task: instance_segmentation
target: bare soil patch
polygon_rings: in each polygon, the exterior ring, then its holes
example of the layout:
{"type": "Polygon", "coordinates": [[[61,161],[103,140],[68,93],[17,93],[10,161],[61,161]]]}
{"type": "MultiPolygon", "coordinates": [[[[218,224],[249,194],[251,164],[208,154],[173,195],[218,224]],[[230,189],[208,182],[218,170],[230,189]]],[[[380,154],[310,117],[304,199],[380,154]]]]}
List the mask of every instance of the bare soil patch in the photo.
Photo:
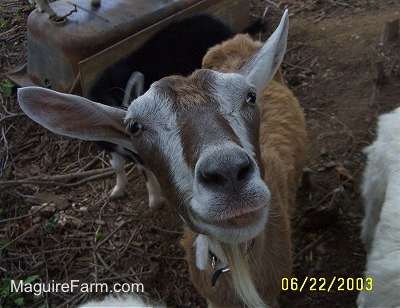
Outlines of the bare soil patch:
{"type": "MultiPolygon", "coordinates": [[[[181,223],[168,207],[154,212],[148,209],[146,187],[134,166],[128,166],[130,183],[127,196],[120,200],[109,200],[107,194],[114,185],[115,177],[106,173],[109,167],[106,156],[89,143],[56,136],[40,127],[22,115],[16,101],[15,92],[9,96],[3,83],[0,110],[0,287],[5,288],[6,279],[24,279],[38,275],[37,282],[68,282],[75,278],[82,283],[103,282],[112,285],[116,283],[142,283],[147,294],[162,299],[170,306],[206,306],[190,281],[183,252],[179,245],[182,229],[181,223]]],[[[299,99],[306,115],[309,135],[309,148],[305,180],[298,197],[298,210],[293,220],[294,265],[293,276],[302,280],[306,277],[325,278],[328,284],[334,278],[361,278],[365,262],[365,252],[359,238],[359,225],[362,218],[362,202],[359,189],[365,159],[361,150],[373,140],[377,116],[400,105],[400,68],[399,39],[383,45],[379,44],[384,22],[400,17],[400,1],[310,1],[278,1],[252,0],[252,18],[262,15],[268,6],[266,16],[273,30],[284,7],[288,6],[291,13],[291,22],[288,51],[283,67],[288,83],[299,99]],[[377,62],[383,62],[385,79],[377,85],[377,62]]],[[[26,61],[26,17],[30,10],[25,1],[4,0],[0,6],[0,18],[1,74],[26,61]]],[[[310,284],[301,292],[282,292],[281,307],[354,307],[357,291],[337,291],[338,284],[330,291],[309,291],[310,284]]],[[[71,293],[51,292],[36,298],[28,294],[23,295],[24,305],[72,306],[102,294],[75,292],[71,293]]],[[[16,298],[3,293],[0,302],[0,306],[13,305],[16,298]]]]}

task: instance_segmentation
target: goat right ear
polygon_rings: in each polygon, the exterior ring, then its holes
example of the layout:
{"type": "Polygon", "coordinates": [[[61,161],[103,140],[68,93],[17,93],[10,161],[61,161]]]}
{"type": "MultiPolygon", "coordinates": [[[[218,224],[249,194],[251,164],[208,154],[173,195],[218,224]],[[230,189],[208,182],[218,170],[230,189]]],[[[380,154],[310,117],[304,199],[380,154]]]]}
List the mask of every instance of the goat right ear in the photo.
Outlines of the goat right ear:
{"type": "Polygon", "coordinates": [[[256,53],[240,68],[239,73],[246,77],[252,84],[256,86],[257,92],[261,93],[267,85],[272,79],[279,68],[283,59],[286,49],[289,24],[288,11],[285,10],[279,25],[270,37],[256,53]]]}
{"type": "Polygon", "coordinates": [[[128,149],[133,150],[133,146],[130,140],[130,136],[125,130],[124,122],[126,111],[116,108],[94,102],[82,97],[69,94],[60,93],[55,91],[39,87],[27,87],[18,89],[17,96],[21,109],[26,113],[29,118],[51,131],[58,134],[79,139],[93,141],[106,141],[121,145],[128,149]]]}

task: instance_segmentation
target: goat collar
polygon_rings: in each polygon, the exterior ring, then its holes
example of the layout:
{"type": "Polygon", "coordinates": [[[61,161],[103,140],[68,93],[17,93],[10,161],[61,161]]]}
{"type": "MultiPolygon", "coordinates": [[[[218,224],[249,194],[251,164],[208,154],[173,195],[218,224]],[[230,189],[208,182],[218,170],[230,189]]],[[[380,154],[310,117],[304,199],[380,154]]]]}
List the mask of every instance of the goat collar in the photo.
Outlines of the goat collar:
{"type": "Polygon", "coordinates": [[[216,255],[210,250],[209,251],[209,255],[211,259],[211,265],[214,271],[211,280],[211,286],[213,286],[214,287],[219,277],[222,273],[226,273],[230,272],[230,270],[228,266],[222,267],[218,269],[217,268],[217,262],[219,261],[216,255]]]}
{"type": "MultiPolygon", "coordinates": [[[[211,262],[211,266],[214,271],[211,280],[211,286],[215,286],[216,283],[221,274],[231,272],[228,266],[224,264],[217,265],[218,263],[222,263],[216,254],[210,249],[208,236],[203,234],[199,234],[195,241],[196,253],[196,265],[199,270],[204,270],[207,268],[208,258],[210,258],[211,262]]],[[[248,254],[253,248],[255,243],[255,239],[254,239],[247,243],[247,247],[246,249],[248,254]]]]}

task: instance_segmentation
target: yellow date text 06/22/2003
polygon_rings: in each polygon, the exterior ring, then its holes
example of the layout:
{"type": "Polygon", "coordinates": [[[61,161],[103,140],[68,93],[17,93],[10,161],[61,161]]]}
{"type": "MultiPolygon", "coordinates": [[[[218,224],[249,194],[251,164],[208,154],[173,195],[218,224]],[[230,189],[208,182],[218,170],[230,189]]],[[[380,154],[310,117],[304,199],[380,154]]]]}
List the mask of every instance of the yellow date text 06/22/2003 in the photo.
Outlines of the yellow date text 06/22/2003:
{"type": "Polygon", "coordinates": [[[301,292],[305,291],[324,292],[330,292],[353,291],[372,291],[373,287],[373,280],[371,277],[361,278],[362,277],[356,278],[348,277],[350,278],[337,277],[335,276],[329,279],[321,277],[322,278],[310,277],[306,276],[306,277],[302,279],[294,278],[282,278],[281,283],[282,291],[292,291],[301,292]]]}

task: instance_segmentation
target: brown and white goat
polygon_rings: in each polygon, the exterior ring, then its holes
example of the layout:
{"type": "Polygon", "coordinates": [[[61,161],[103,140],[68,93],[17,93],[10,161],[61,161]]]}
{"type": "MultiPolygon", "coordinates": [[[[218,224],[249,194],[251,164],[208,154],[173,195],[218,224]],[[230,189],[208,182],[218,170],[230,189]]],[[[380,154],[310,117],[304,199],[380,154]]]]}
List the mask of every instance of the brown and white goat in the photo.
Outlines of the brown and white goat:
{"type": "Polygon", "coordinates": [[[214,306],[252,306],[277,305],[281,278],[291,276],[291,236],[289,219],[304,161],[306,132],[303,115],[296,99],[285,85],[279,72],[275,77],[285,52],[288,29],[288,15],[286,11],[278,28],[264,45],[253,42],[245,36],[239,36],[213,50],[204,58],[204,66],[213,68],[197,70],[188,77],[174,76],[164,78],[154,83],[148,91],[133,101],[127,112],[95,103],[83,98],[34,87],[19,90],[18,97],[22,109],[34,120],[53,131],[88,140],[102,140],[119,144],[136,152],[142,159],[146,167],[153,172],[168,203],[187,224],[183,241],[192,279],[201,294],[214,306]],[[232,273],[220,277],[213,287],[211,282],[228,265],[232,273]],[[224,58],[210,61],[219,52],[224,58]],[[238,55],[225,53],[230,49],[238,55]]]}
{"type": "MultiPolygon", "coordinates": [[[[237,288],[232,288],[232,281],[229,276],[221,276],[219,284],[215,287],[211,286],[210,279],[215,271],[209,263],[204,271],[196,263],[202,257],[196,254],[195,248],[198,244],[199,239],[198,234],[187,228],[182,242],[188,261],[192,280],[200,292],[214,306],[223,306],[238,305],[238,300],[235,295],[235,289],[251,292],[248,288],[247,274],[239,272],[245,269],[249,271],[262,300],[273,306],[277,305],[277,299],[280,292],[282,278],[291,276],[291,254],[289,218],[295,204],[295,197],[305,158],[305,150],[306,136],[304,118],[302,112],[296,99],[286,85],[282,75],[279,70],[259,99],[260,119],[259,137],[260,145],[260,160],[264,169],[263,178],[270,192],[269,209],[268,219],[263,231],[256,236],[250,250],[244,245],[233,248],[221,245],[227,254],[225,263],[231,268],[234,279],[234,284],[238,284],[237,288]]],[[[239,71],[246,61],[260,48],[262,44],[254,41],[247,35],[240,35],[210,49],[203,60],[203,68],[211,69],[225,73],[239,71]]],[[[243,299],[252,304],[257,305],[255,301],[247,300],[248,295],[242,294],[243,299]]],[[[211,247],[217,245],[211,241],[211,247]]]]}

